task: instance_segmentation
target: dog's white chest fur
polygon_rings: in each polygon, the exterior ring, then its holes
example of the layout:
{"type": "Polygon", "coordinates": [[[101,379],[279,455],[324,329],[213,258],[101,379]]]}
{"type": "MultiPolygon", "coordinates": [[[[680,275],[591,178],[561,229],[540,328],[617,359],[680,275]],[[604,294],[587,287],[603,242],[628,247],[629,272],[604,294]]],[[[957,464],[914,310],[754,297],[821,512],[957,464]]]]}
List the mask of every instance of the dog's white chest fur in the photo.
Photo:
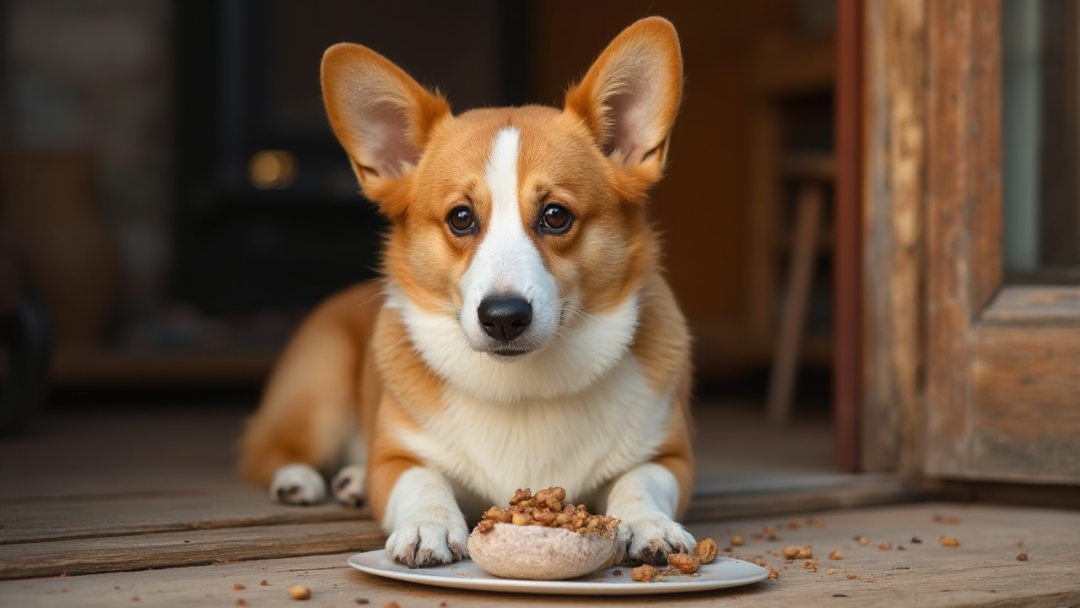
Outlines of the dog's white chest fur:
{"type": "Polygon", "coordinates": [[[426,465],[443,473],[455,486],[465,513],[475,516],[491,504],[502,504],[519,488],[564,487],[571,501],[591,502],[593,492],[618,475],[653,457],[664,436],[656,431],[667,419],[670,396],[656,395],[646,381],[635,358],[629,354],[588,389],[569,396],[543,399],[529,399],[510,404],[481,401],[451,386],[444,393],[445,408],[438,416],[421,422],[423,431],[402,437],[408,447],[422,457],[426,465]]]}

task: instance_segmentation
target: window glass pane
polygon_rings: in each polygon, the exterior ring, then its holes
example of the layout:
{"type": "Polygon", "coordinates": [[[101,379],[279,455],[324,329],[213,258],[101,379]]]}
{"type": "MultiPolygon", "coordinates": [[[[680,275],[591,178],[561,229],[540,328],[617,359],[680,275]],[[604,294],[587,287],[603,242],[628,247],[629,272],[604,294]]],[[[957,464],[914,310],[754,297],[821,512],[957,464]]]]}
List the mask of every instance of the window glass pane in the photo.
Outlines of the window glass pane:
{"type": "Polygon", "coordinates": [[[1004,215],[1005,269],[1012,279],[1060,277],[1071,281],[1080,278],[1080,130],[1080,103],[1077,96],[1080,61],[1080,0],[1002,0],[1004,215]]]}

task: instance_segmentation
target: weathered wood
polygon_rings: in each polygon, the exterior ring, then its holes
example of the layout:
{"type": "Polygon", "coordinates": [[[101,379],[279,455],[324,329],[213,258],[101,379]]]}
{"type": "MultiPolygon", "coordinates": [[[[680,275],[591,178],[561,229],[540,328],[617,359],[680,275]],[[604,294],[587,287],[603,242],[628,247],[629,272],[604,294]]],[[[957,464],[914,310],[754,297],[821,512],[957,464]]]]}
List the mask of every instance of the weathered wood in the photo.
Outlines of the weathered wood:
{"type": "Polygon", "coordinates": [[[737,548],[739,557],[759,557],[779,572],[779,578],[754,585],[700,594],[681,594],[644,597],[565,597],[456,591],[387,580],[355,571],[344,563],[349,553],[305,557],[259,560],[219,565],[82,576],[42,578],[0,582],[0,604],[25,608],[64,606],[106,607],[129,606],[150,607],[188,605],[235,606],[240,598],[249,606],[295,608],[298,604],[288,596],[288,586],[300,582],[312,590],[311,606],[357,606],[359,599],[376,608],[394,600],[403,607],[472,606],[654,606],[659,608],[749,604],[769,608],[807,605],[900,607],[905,606],[1060,606],[1080,604],[1080,589],[1075,580],[1075,548],[1080,528],[1080,516],[1074,512],[944,504],[931,504],[806,514],[790,518],[765,517],[696,523],[689,528],[697,537],[712,536],[724,547],[735,533],[743,536],[747,544],[737,548]],[[805,569],[801,560],[787,565],[779,552],[786,545],[811,546],[819,563],[816,572],[805,569]],[[937,540],[942,534],[959,538],[959,547],[945,548],[937,540]],[[777,541],[767,541],[762,529],[768,525],[776,527],[777,541]],[[841,560],[829,560],[828,555],[833,549],[842,552],[841,560]],[[869,539],[865,547],[852,540],[858,536],[869,539]],[[1028,562],[1016,561],[1020,552],[1028,553],[1028,562]],[[800,527],[788,529],[789,519],[800,527]]]}
{"type": "Polygon", "coordinates": [[[963,134],[968,160],[967,170],[970,174],[967,211],[970,215],[970,249],[964,261],[969,270],[969,319],[981,311],[1001,286],[1003,258],[1002,239],[1002,177],[1001,100],[1002,96],[1001,67],[1001,2],[997,0],[971,0],[970,27],[971,38],[969,72],[966,76],[968,117],[963,134]]]}
{"type": "Polygon", "coordinates": [[[929,72],[927,218],[928,227],[927,472],[935,476],[1049,483],[1080,482],[1080,425],[1074,420],[1080,405],[1080,330],[1077,289],[1035,286],[1001,288],[1001,252],[1000,3],[993,0],[946,0],[929,3],[929,72]]]}
{"type": "Polygon", "coordinates": [[[1042,482],[1080,482],[1080,332],[1080,325],[1069,328],[1021,326],[1017,327],[982,326],[977,331],[974,371],[974,400],[972,460],[971,476],[1003,480],[1030,481],[1035,473],[1042,482]]]}
{"type": "Polygon", "coordinates": [[[231,486],[212,490],[171,490],[86,496],[72,496],[0,501],[0,545],[127,535],[271,525],[339,522],[371,519],[371,510],[349,508],[331,501],[321,505],[306,507],[287,506],[273,502],[264,491],[238,483],[231,486]]]}
{"type": "Polygon", "coordinates": [[[923,428],[924,300],[922,272],[925,254],[923,200],[926,169],[926,0],[877,0],[866,4],[867,49],[866,148],[864,191],[865,294],[864,373],[863,469],[870,471],[899,471],[909,475],[921,471],[923,428]]]}
{"type": "Polygon", "coordinates": [[[260,559],[378,549],[384,546],[386,538],[375,521],[363,521],[234,528],[18,544],[0,545],[0,579],[84,574],[210,564],[215,562],[260,559]]]}
{"type": "Polygon", "coordinates": [[[744,517],[774,515],[779,516],[809,512],[915,502],[933,495],[933,490],[894,476],[861,475],[852,477],[845,483],[803,490],[779,489],[769,492],[743,492],[724,495],[694,496],[684,520],[691,522],[696,522],[744,517]]]}
{"type": "Polygon", "coordinates": [[[925,471],[932,475],[963,475],[969,468],[970,425],[969,410],[971,346],[969,328],[974,309],[969,275],[973,262],[971,219],[977,200],[973,200],[971,180],[982,172],[972,165],[975,159],[970,133],[976,129],[972,107],[983,100],[972,99],[973,22],[977,4],[992,4],[968,0],[941,0],[927,3],[929,93],[927,109],[927,197],[926,201],[927,247],[927,348],[926,377],[927,448],[925,471]]]}
{"type": "Polygon", "coordinates": [[[1080,286],[1041,286],[1037,287],[1016,285],[1007,286],[1000,290],[989,306],[982,312],[981,321],[983,325],[1000,324],[1015,325],[1033,325],[1074,326],[1080,324],[1080,286]]]}

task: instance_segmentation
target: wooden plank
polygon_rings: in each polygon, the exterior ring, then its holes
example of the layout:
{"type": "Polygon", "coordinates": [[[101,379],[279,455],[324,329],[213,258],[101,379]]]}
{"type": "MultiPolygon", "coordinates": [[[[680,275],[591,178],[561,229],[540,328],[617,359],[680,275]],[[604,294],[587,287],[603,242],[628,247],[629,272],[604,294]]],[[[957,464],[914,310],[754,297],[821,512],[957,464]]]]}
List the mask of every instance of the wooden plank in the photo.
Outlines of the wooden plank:
{"type": "Polygon", "coordinates": [[[518,606],[654,606],[660,608],[750,604],[764,608],[785,608],[802,605],[907,607],[1002,606],[1063,606],[1080,604],[1080,589],[1075,578],[1075,548],[1080,528],[1080,514],[1070,512],[937,503],[933,504],[812,513],[782,519],[772,516],[696,523],[689,530],[699,537],[712,536],[725,547],[734,533],[743,536],[747,544],[739,548],[739,556],[761,560],[778,571],[780,577],[753,585],[704,593],[615,598],[574,596],[568,597],[458,591],[398,582],[361,573],[344,564],[348,553],[122,573],[0,581],[0,595],[5,605],[33,608],[61,606],[157,608],[184,605],[235,606],[240,598],[249,606],[293,608],[298,604],[287,595],[290,584],[301,583],[312,589],[310,604],[321,606],[382,606],[392,601],[406,607],[518,606]],[[779,553],[786,544],[811,545],[820,564],[815,572],[805,569],[801,561],[787,565],[779,553]],[[959,538],[960,547],[943,548],[937,540],[942,534],[959,538]],[[766,525],[777,527],[777,540],[769,542],[761,532],[766,525]],[[843,553],[840,561],[827,558],[833,549],[843,553]],[[863,547],[852,538],[863,535],[870,541],[863,547]],[[1020,551],[1029,554],[1028,562],[1016,561],[1020,551]],[[788,528],[789,519],[800,527],[788,528]]]}
{"type": "Polygon", "coordinates": [[[1040,482],[1080,483],[1080,327],[1002,327],[989,325],[978,328],[974,369],[974,396],[976,407],[973,419],[973,436],[971,476],[1004,480],[1031,481],[1035,471],[1040,482]]]}
{"type": "Polygon", "coordinates": [[[384,546],[386,539],[375,521],[363,521],[299,524],[192,531],[5,545],[0,546],[0,579],[85,574],[211,564],[215,562],[260,559],[378,549],[384,546]]]}
{"type": "Polygon", "coordinates": [[[230,486],[207,491],[186,489],[98,495],[82,495],[12,500],[0,500],[0,545],[165,532],[288,524],[342,522],[371,519],[370,508],[355,509],[331,502],[311,507],[288,506],[275,503],[260,489],[235,483],[230,486]]]}
{"type": "Polygon", "coordinates": [[[865,279],[865,385],[862,460],[866,471],[899,471],[910,475],[921,471],[923,415],[924,318],[923,267],[925,248],[923,201],[926,166],[926,0],[876,0],[866,5],[867,40],[866,175],[864,181],[865,279]]]}
{"type": "Polygon", "coordinates": [[[865,103],[864,69],[865,5],[861,0],[837,0],[837,79],[835,115],[838,175],[836,184],[834,266],[835,287],[833,387],[833,419],[836,439],[834,443],[837,463],[843,470],[854,470],[860,466],[860,414],[863,403],[863,342],[862,333],[864,324],[863,293],[862,194],[865,103]]]}
{"type": "Polygon", "coordinates": [[[982,313],[980,320],[983,325],[992,324],[1014,325],[1039,325],[1072,326],[1080,325],[1080,286],[1025,286],[1013,285],[1004,287],[982,313]]]}
{"type": "Polygon", "coordinates": [[[971,341],[969,329],[974,308],[970,283],[972,252],[970,219],[973,205],[971,179],[980,172],[972,166],[973,156],[969,134],[973,127],[972,106],[980,100],[971,100],[974,3],[968,0],[942,0],[927,3],[929,97],[927,109],[927,196],[926,200],[927,278],[927,322],[926,399],[927,427],[926,472],[932,475],[961,475],[968,469],[971,341]]]}
{"type": "Polygon", "coordinates": [[[689,522],[772,515],[780,516],[808,512],[916,502],[930,496],[932,491],[916,483],[896,476],[868,475],[853,476],[844,483],[800,490],[779,489],[769,492],[733,492],[722,495],[704,496],[694,496],[684,520],[689,522]]]}
{"type": "Polygon", "coordinates": [[[970,174],[968,200],[965,207],[970,223],[970,248],[967,259],[962,260],[969,272],[969,319],[982,310],[1001,286],[1003,257],[1002,244],[1002,187],[1001,100],[1001,2],[997,0],[970,0],[970,71],[966,76],[968,115],[962,134],[968,160],[966,169],[970,174]]]}

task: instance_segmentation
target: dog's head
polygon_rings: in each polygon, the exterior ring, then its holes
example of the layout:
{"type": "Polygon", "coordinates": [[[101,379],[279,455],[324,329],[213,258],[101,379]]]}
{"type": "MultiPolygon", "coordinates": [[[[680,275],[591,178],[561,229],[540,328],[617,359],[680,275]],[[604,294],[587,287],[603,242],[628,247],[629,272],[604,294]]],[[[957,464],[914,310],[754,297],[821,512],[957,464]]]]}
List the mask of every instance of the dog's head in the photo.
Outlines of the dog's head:
{"type": "Polygon", "coordinates": [[[342,43],[327,50],[322,63],[323,94],[331,125],[349,156],[363,191],[393,223],[385,247],[385,271],[399,290],[430,320],[452,318],[460,328],[457,334],[474,352],[503,363],[520,361],[597,320],[615,314],[628,343],[637,323],[635,294],[643,276],[655,265],[657,241],[644,216],[645,193],[662,175],[670,133],[681,99],[682,67],[677,36],[669,21],[649,17],[624,30],[602,53],[580,83],[568,90],[563,110],[539,106],[475,110],[454,116],[442,96],[424,89],[393,63],[363,46],[342,43]]]}

